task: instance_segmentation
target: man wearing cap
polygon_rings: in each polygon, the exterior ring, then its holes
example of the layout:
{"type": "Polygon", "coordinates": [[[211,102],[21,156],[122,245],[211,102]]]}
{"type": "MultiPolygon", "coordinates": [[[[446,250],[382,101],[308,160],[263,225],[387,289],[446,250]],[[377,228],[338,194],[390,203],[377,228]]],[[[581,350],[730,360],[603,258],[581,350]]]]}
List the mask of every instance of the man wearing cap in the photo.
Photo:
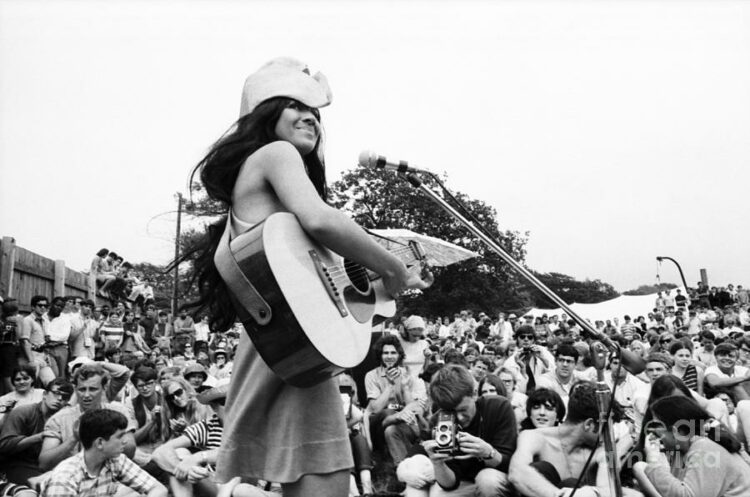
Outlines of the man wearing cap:
{"type": "Polygon", "coordinates": [[[231,376],[232,368],[232,363],[229,359],[229,355],[226,349],[218,348],[212,352],[213,358],[213,362],[209,370],[208,374],[216,379],[217,381],[231,376]]]}

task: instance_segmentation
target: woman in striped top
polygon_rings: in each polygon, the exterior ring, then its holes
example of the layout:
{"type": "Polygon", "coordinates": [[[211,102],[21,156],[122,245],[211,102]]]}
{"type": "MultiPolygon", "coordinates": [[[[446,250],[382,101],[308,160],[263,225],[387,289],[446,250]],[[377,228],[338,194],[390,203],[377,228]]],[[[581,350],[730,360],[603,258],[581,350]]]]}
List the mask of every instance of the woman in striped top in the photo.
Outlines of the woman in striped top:
{"type": "Polygon", "coordinates": [[[692,344],[686,340],[676,340],[670,346],[669,351],[674,361],[674,365],[672,369],[672,374],[680,378],[687,387],[703,396],[703,371],[695,366],[693,359],[693,351],[692,344]]]}

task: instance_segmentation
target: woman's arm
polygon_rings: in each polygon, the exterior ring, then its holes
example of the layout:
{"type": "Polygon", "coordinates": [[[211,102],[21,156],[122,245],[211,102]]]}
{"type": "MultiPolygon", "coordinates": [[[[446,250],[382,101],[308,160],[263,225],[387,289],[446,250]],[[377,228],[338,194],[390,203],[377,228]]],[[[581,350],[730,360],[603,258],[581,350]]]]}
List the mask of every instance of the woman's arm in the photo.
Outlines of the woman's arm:
{"type": "MultiPolygon", "coordinates": [[[[379,274],[383,279],[386,289],[391,295],[395,295],[408,288],[425,289],[432,283],[432,276],[428,275],[424,280],[419,275],[409,271],[405,264],[372,239],[363,229],[344,213],[326,204],[319,196],[305,171],[305,166],[299,153],[289,142],[277,141],[265,146],[252,155],[241,171],[237,181],[241,183],[254,167],[261,167],[264,179],[268,182],[283,206],[296,216],[304,230],[313,238],[340,255],[363,265],[379,274]]],[[[241,192],[241,188],[235,187],[237,193],[241,192]]],[[[242,202],[237,197],[235,203],[242,202]]]]}

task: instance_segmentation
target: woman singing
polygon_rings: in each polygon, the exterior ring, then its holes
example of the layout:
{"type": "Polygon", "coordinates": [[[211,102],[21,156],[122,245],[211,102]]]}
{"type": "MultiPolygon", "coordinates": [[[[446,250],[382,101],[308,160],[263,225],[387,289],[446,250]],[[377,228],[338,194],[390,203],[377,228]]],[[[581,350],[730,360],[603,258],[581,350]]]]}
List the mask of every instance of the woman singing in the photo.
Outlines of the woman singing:
{"type": "MultiPolygon", "coordinates": [[[[226,221],[233,237],[245,232],[275,212],[292,212],[309,236],[337,253],[379,273],[389,294],[395,295],[408,288],[425,289],[432,283],[432,276],[421,277],[376,243],[352,219],[325,203],[327,189],[322,151],[319,108],[330,104],[331,94],[325,79],[320,73],[311,76],[304,63],[288,58],[278,58],[268,63],[245,81],[239,120],[212,148],[196,168],[209,197],[226,203],[229,218],[210,228],[206,248],[195,265],[202,298],[195,304],[209,310],[215,329],[226,330],[234,324],[236,313],[228,297],[228,289],[215,267],[213,257],[226,221]]],[[[353,465],[348,435],[337,380],[331,379],[308,388],[296,388],[285,383],[268,368],[247,335],[243,333],[235,356],[221,450],[217,465],[217,480],[224,483],[237,476],[281,483],[284,496],[347,495],[349,487],[349,470],[353,465]]]]}

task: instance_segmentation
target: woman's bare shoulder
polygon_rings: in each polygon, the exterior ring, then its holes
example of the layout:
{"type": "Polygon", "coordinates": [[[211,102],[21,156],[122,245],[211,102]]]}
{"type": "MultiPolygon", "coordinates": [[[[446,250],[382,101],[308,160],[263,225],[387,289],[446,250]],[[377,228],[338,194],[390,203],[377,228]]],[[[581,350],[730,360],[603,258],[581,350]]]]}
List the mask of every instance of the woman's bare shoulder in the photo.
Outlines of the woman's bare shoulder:
{"type": "Polygon", "coordinates": [[[264,165],[295,162],[302,163],[302,159],[296,148],[288,141],[278,140],[267,144],[257,150],[246,159],[243,169],[250,164],[257,164],[264,165]]]}

